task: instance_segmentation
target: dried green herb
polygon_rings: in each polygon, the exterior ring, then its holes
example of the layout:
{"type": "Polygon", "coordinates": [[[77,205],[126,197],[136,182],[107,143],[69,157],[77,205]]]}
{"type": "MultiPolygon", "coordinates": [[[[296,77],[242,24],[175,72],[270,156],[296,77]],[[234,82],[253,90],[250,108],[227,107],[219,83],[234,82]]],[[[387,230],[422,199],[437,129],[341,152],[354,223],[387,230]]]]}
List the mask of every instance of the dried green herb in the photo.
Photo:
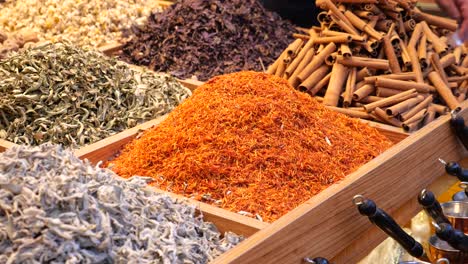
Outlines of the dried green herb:
{"type": "Polygon", "coordinates": [[[124,60],[135,64],[148,66],[156,71],[169,72],[179,78],[188,78],[195,76],[200,80],[206,80],[213,76],[245,70],[263,70],[262,65],[269,66],[288,44],[292,39],[295,28],[290,22],[281,19],[278,14],[265,10],[258,0],[236,0],[230,1],[216,0],[212,1],[194,0],[181,0],[161,13],[152,13],[144,27],[133,27],[133,39],[126,44],[121,56],[124,60]]]}
{"type": "Polygon", "coordinates": [[[195,206],[175,201],[166,195],[154,192],[146,187],[146,180],[138,176],[127,181],[120,179],[111,171],[92,166],[74,156],[72,152],[57,146],[47,144],[36,147],[19,146],[0,154],[0,263],[170,263],[206,263],[239,243],[243,238],[231,233],[226,233],[224,238],[220,238],[220,233],[212,223],[204,222],[202,216],[195,213],[195,206]]]}
{"type": "Polygon", "coordinates": [[[37,145],[46,142],[56,143],[76,147],[95,142],[143,122],[168,113],[192,93],[182,86],[172,76],[133,69],[126,64],[105,56],[96,51],[77,48],[66,43],[57,44],[46,44],[16,54],[0,62],[0,137],[18,143],[37,145]]]}

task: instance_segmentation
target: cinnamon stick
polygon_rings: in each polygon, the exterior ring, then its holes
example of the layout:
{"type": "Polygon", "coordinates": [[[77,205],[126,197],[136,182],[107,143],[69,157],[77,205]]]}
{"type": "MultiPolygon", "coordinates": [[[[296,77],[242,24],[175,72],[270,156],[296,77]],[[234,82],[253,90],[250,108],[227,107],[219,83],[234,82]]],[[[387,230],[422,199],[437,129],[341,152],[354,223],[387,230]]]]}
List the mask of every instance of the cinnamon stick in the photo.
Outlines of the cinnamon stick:
{"type": "Polygon", "coordinates": [[[356,118],[368,119],[372,119],[372,116],[368,113],[364,111],[360,111],[352,110],[348,108],[343,108],[330,106],[326,106],[326,108],[327,108],[334,111],[356,118]]]}
{"type": "Polygon", "coordinates": [[[389,116],[396,116],[407,111],[408,111],[418,104],[424,100],[424,96],[416,96],[418,97],[411,98],[407,100],[401,102],[397,104],[387,108],[385,112],[389,116]]]}
{"type": "Polygon", "coordinates": [[[368,96],[373,92],[375,91],[375,89],[374,85],[370,84],[367,84],[358,89],[353,93],[353,95],[352,99],[356,101],[359,101],[368,96]]]}
{"type": "Polygon", "coordinates": [[[383,111],[380,107],[376,107],[373,113],[381,120],[387,123],[397,127],[401,127],[402,125],[402,124],[398,119],[391,117],[387,116],[384,110],[383,111]]]}
{"type": "Polygon", "coordinates": [[[347,66],[354,67],[366,67],[375,69],[388,70],[390,69],[389,62],[388,60],[373,59],[371,58],[358,57],[354,56],[350,58],[343,58],[345,57],[339,55],[336,59],[336,62],[347,66]]]}
{"type": "Polygon", "coordinates": [[[298,77],[300,81],[303,81],[309,77],[316,69],[322,65],[326,57],[336,51],[336,45],[333,43],[329,43],[323,50],[316,55],[314,57],[310,64],[304,68],[304,70],[299,73],[298,77]]]}
{"type": "Polygon", "coordinates": [[[420,111],[429,107],[431,104],[433,100],[433,96],[431,95],[423,100],[422,102],[418,103],[415,107],[408,111],[402,114],[401,113],[400,119],[403,121],[405,121],[409,119],[415,115],[420,111]]]}
{"type": "Polygon", "coordinates": [[[326,86],[329,82],[331,78],[331,72],[328,74],[321,80],[311,89],[307,92],[311,95],[314,96],[316,94],[326,86]]]}
{"type": "Polygon", "coordinates": [[[312,89],[316,84],[330,72],[330,67],[327,65],[322,65],[303,82],[298,86],[299,90],[304,91],[308,91],[312,89]]]}
{"type": "Polygon", "coordinates": [[[348,68],[345,66],[339,63],[335,63],[332,69],[330,81],[324,97],[324,101],[323,103],[324,105],[333,106],[337,106],[339,101],[340,95],[342,91],[344,82],[345,82],[347,76],[348,68]]]}
{"type": "Polygon", "coordinates": [[[400,102],[417,96],[417,93],[415,89],[411,89],[411,90],[406,91],[393,96],[391,96],[375,102],[367,104],[363,106],[367,112],[372,112],[375,108],[379,107],[383,107],[396,104],[400,102]]]}
{"type": "Polygon", "coordinates": [[[352,68],[349,72],[345,90],[343,98],[343,106],[346,108],[350,106],[352,101],[353,94],[355,90],[356,78],[357,73],[357,69],[356,68],[352,68]]]}
{"type": "Polygon", "coordinates": [[[422,93],[426,93],[435,92],[436,90],[433,86],[423,83],[416,83],[414,82],[397,80],[384,78],[378,78],[380,77],[376,78],[375,85],[378,87],[382,87],[394,89],[399,90],[405,90],[403,91],[414,89],[418,92],[422,93]]]}
{"type": "Polygon", "coordinates": [[[459,103],[455,97],[450,89],[443,80],[441,76],[436,71],[432,71],[434,72],[429,73],[428,77],[435,87],[450,109],[452,110],[456,109],[459,105],[459,103]]]}

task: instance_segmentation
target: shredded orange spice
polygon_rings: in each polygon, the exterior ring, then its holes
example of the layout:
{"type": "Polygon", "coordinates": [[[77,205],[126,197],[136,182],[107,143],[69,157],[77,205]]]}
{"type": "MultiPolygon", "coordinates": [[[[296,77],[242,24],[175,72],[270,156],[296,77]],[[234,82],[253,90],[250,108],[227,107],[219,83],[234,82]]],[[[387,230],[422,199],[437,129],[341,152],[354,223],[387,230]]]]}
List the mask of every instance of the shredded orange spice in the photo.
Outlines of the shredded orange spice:
{"type": "Polygon", "coordinates": [[[219,205],[223,208],[236,212],[242,211],[253,216],[258,215],[265,221],[272,222],[380,154],[392,145],[390,141],[373,128],[347,116],[326,109],[312,97],[294,90],[285,80],[264,73],[241,72],[215,77],[195,90],[194,94],[171,113],[166,120],[126,146],[119,157],[110,163],[116,173],[124,177],[130,177],[134,175],[149,176],[154,179],[153,185],[165,190],[219,205]]]}

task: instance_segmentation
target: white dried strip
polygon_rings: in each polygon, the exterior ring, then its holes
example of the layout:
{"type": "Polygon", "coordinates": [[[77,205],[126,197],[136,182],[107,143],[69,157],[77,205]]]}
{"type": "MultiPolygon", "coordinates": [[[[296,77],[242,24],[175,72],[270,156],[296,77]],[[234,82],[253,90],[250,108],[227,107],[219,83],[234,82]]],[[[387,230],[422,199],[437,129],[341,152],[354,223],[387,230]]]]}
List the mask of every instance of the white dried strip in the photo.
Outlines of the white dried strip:
{"type": "Polygon", "coordinates": [[[80,160],[69,151],[57,146],[47,144],[36,147],[15,147],[0,155],[0,263],[206,263],[239,243],[242,238],[229,232],[222,238],[213,223],[204,222],[201,215],[196,215],[194,207],[181,202],[177,202],[165,195],[154,192],[148,189],[144,178],[134,177],[129,180],[118,179],[110,170],[98,168],[80,160]]]}

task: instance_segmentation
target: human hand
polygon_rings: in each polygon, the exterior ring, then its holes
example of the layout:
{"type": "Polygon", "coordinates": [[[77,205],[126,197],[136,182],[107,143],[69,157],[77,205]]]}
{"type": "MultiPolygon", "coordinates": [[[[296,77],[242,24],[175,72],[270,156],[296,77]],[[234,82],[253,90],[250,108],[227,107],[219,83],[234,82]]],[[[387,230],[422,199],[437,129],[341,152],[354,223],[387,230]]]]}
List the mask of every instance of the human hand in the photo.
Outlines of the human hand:
{"type": "Polygon", "coordinates": [[[468,0],[436,0],[440,7],[448,13],[448,15],[455,19],[459,22],[459,37],[464,41],[468,41],[468,0]]]}

